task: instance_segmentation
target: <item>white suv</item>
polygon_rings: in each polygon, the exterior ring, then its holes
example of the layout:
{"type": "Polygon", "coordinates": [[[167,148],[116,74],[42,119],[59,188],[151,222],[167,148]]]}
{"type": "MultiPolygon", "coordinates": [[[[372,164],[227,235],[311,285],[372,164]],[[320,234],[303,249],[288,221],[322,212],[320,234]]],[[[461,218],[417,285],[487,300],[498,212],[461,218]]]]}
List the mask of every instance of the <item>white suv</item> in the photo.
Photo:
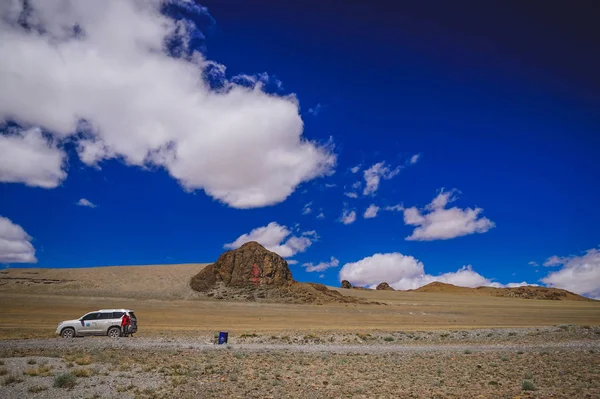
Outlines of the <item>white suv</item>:
{"type": "Polygon", "coordinates": [[[78,319],[63,321],[59,323],[55,333],[64,338],[72,338],[77,336],[98,335],[107,335],[114,338],[122,336],[121,327],[121,323],[122,317],[126,312],[131,318],[129,329],[126,334],[132,334],[137,332],[137,319],[133,311],[129,309],[104,309],[92,312],[84,315],[78,319]]]}

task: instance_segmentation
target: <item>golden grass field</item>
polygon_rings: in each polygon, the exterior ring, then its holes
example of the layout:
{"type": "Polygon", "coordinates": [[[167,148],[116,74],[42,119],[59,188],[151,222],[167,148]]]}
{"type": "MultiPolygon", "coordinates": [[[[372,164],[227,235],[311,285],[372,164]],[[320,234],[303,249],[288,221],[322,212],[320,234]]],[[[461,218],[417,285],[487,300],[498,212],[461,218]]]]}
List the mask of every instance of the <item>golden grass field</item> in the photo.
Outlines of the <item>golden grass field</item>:
{"type": "Polygon", "coordinates": [[[203,268],[203,264],[103,267],[79,269],[8,269],[0,272],[0,338],[26,338],[52,336],[59,321],[78,317],[89,311],[105,308],[130,308],[135,310],[140,327],[138,336],[162,335],[166,331],[175,335],[189,335],[224,330],[234,333],[300,331],[338,331],[342,332],[397,331],[486,328],[491,327],[533,327],[563,324],[600,325],[600,301],[583,302],[573,301],[549,301],[439,293],[355,290],[336,289],[343,294],[361,297],[387,304],[383,305],[332,304],[326,305],[302,305],[250,302],[233,302],[202,298],[188,287],[189,279],[203,268]]]}

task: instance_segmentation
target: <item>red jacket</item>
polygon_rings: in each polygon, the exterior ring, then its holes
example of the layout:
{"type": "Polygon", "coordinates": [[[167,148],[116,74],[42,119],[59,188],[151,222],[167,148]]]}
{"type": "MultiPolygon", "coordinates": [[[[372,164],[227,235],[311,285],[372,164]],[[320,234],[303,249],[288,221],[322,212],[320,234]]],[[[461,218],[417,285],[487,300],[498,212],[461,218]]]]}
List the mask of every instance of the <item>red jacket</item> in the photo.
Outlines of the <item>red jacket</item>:
{"type": "Polygon", "coordinates": [[[121,325],[121,326],[125,326],[129,324],[130,324],[130,316],[129,316],[126,314],[124,314],[122,318],[121,325]]]}

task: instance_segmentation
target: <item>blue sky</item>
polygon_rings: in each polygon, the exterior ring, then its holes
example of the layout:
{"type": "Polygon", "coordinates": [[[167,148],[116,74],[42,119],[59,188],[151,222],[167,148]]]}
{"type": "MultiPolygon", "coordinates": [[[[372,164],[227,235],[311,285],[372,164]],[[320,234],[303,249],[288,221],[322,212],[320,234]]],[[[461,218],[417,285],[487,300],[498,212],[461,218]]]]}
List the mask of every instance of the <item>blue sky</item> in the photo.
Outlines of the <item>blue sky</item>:
{"type": "Polygon", "coordinates": [[[12,267],[80,267],[112,265],[212,262],[227,248],[234,248],[252,237],[287,258],[295,279],[337,285],[342,277],[367,287],[385,281],[402,290],[438,280],[467,286],[524,283],[556,286],[600,298],[599,207],[600,92],[598,36],[593,11],[583,8],[537,10],[513,1],[501,9],[468,1],[460,8],[440,2],[424,5],[316,3],[260,2],[163,2],[156,0],[140,8],[132,2],[108,2],[86,7],[75,3],[60,12],[52,2],[33,3],[27,15],[16,6],[1,6],[3,43],[0,47],[0,117],[0,261],[12,267]]]}

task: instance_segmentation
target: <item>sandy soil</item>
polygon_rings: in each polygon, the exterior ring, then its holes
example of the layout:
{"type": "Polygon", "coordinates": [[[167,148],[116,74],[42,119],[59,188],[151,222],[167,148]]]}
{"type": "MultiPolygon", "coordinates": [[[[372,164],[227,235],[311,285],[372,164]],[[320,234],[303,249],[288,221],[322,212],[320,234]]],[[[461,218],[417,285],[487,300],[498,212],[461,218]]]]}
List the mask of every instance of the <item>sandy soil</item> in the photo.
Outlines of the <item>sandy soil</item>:
{"type": "Polygon", "coordinates": [[[189,279],[207,265],[205,264],[175,264],[168,265],[120,266],[65,269],[44,269],[40,268],[10,269],[0,270],[0,293],[59,294],[74,296],[113,296],[143,299],[183,299],[196,297],[195,292],[189,288],[189,279]]]}

